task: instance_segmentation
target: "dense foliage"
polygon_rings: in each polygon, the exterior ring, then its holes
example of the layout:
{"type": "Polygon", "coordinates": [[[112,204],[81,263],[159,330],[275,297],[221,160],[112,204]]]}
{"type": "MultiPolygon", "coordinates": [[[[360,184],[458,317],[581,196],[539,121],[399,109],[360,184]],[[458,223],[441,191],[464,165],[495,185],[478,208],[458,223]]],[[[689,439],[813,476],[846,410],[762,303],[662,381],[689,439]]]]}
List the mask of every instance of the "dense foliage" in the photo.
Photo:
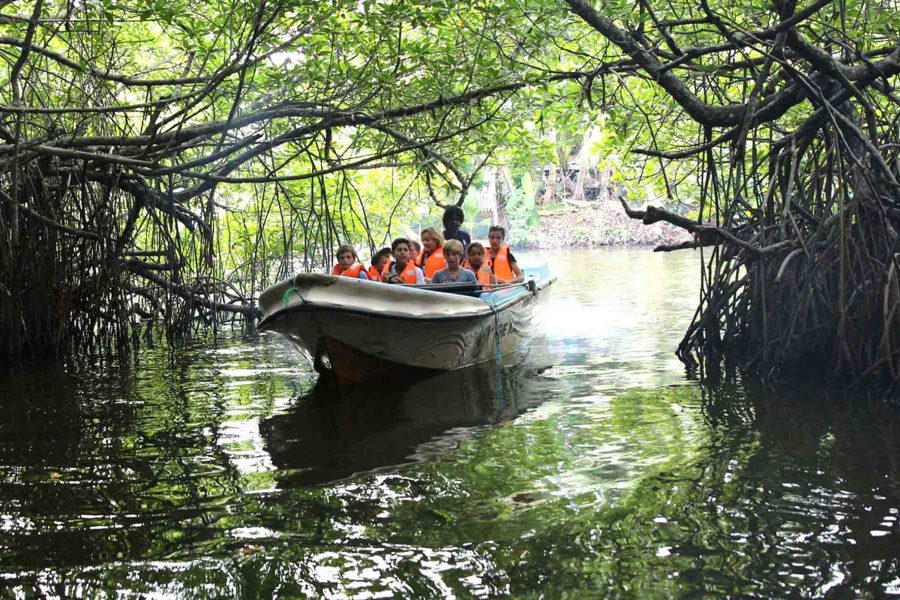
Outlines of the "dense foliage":
{"type": "Polygon", "coordinates": [[[518,144],[526,135],[516,127],[527,104],[513,98],[514,91],[581,75],[528,72],[514,61],[537,52],[544,38],[535,30],[494,36],[493,27],[522,14],[492,3],[319,2],[107,2],[82,5],[41,1],[0,3],[0,50],[4,57],[0,161],[2,255],[0,259],[0,327],[4,355],[107,344],[122,349],[129,345],[130,312],[163,319],[173,331],[182,329],[200,312],[225,310],[253,316],[252,298],[261,287],[298,269],[327,263],[337,242],[350,240],[374,250],[423,197],[443,204],[463,201],[479,169],[499,144],[518,144]]]}
{"type": "Polygon", "coordinates": [[[503,167],[512,220],[525,229],[533,220],[534,168],[565,163],[587,144],[619,158],[621,175],[700,209],[690,220],[660,209],[629,212],[647,222],[666,220],[695,234],[695,240],[677,248],[707,248],[707,271],[698,314],[678,352],[686,361],[735,351],[764,369],[800,364],[811,347],[827,372],[900,376],[896,248],[900,201],[897,97],[891,90],[900,69],[897,6],[892,0],[777,2],[607,2],[528,0],[449,2],[113,2],[78,4],[39,0],[0,3],[1,80],[0,169],[0,330],[4,355],[101,344],[126,348],[134,311],[181,330],[199,314],[254,313],[253,298],[261,287],[295,270],[324,265],[338,241],[350,241],[372,250],[411,221],[436,218],[440,205],[463,203],[487,168],[503,167]]]}

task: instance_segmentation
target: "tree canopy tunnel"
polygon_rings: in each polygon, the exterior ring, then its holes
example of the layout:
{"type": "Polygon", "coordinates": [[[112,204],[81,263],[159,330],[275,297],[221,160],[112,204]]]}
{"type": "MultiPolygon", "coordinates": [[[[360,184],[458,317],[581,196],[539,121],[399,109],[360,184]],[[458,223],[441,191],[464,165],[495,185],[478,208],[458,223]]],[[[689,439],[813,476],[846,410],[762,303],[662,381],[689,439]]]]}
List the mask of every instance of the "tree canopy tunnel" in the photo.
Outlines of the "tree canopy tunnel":
{"type": "Polygon", "coordinates": [[[0,359],[85,348],[127,351],[140,316],[164,323],[170,332],[184,331],[199,317],[214,321],[224,313],[255,317],[253,299],[260,288],[293,272],[327,263],[339,242],[363,240],[370,251],[387,241],[372,232],[387,232],[408,209],[403,203],[411,187],[423,188],[436,202],[461,203],[490,150],[511,129],[518,108],[515,91],[583,76],[582,72],[534,73],[505,69],[507,54],[528,55],[541,41],[535,36],[505,36],[501,43],[486,33],[499,17],[492,3],[320,2],[254,0],[78,3],[56,0],[0,2],[0,359]],[[392,188],[390,207],[362,195],[356,174],[377,171],[373,185],[392,188]]]}
{"type": "Polygon", "coordinates": [[[656,206],[636,211],[622,198],[628,214],[649,224],[665,220],[693,233],[693,241],[656,250],[701,249],[705,260],[700,306],[677,352],[686,363],[719,364],[722,358],[735,357],[767,376],[795,374],[900,379],[900,183],[900,100],[894,90],[900,70],[899,13],[896,1],[799,2],[780,0],[763,10],[757,2],[636,2],[615,14],[583,0],[565,0],[572,11],[594,30],[605,60],[627,58],[635,64],[632,86],[651,97],[665,96],[660,109],[642,113],[648,146],[634,151],[646,157],[645,169],[657,169],[671,191],[689,181],[688,191],[697,195],[700,207],[697,218],[686,218],[656,206]]]}
{"type": "Polygon", "coordinates": [[[659,250],[698,249],[705,259],[699,308],[677,352],[684,361],[711,363],[732,355],[768,374],[803,369],[831,375],[900,379],[900,286],[897,257],[900,220],[900,100],[893,89],[900,69],[897,0],[781,0],[765,6],[751,0],[656,1],[517,0],[460,2],[247,0],[76,3],[58,0],[0,1],[0,355],[6,357],[88,347],[128,348],[135,313],[150,315],[174,332],[224,313],[254,315],[253,298],[261,287],[300,268],[323,266],[338,242],[353,241],[375,248],[411,208],[407,194],[422,192],[435,203],[460,203],[480,169],[501,147],[517,158],[542,152],[536,131],[569,130],[582,114],[603,115],[606,142],[631,152],[625,174],[699,210],[684,217],[657,206],[628,212],[646,222],[667,221],[694,233],[692,242],[659,250]],[[392,193],[368,196],[358,179],[368,173],[370,183],[392,193]]]}

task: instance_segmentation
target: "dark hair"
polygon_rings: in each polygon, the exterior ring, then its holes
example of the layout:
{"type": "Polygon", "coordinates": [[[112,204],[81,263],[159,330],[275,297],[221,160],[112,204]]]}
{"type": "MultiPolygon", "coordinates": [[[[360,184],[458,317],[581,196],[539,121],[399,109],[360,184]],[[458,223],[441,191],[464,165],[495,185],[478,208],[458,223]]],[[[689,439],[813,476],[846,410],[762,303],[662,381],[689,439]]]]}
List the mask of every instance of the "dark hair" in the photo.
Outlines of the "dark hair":
{"type": "Polygon", "coordinates": [[[475,241],[477,242],[471,242],[466,249],[466,255],[468,255],[474,247],[482,250],[483,253],[484,251],[484,247],[482,243],[475,241]]]}
{"type": "Polygon", "coordinates": [[[410,247],[410,248],[415,247],[419,250],[421,250],[421,245],[418,240],[414,239],[411,239],[407,241],[410,247]]]}
{"type": "Polygon", "coordinates": [[[349,244],[344,244],[339,246],[335,254],[335,257],[338,258],[343,254],[348,253],[352,254],[353,258],[358,261],[358,256],[353,246],[349,244]]]}
{"type": "Polygon", "coordinates": [[[461,207],[453,205],[445,208],[442,219],[443,224],[446,226],[450,218],[454,216],[458,217],[459,222],[461,223],[465,221],[465,217],[464,212],[461,207]]]}
{"type": "Polygon", "coordinates": [[[374,267],[381,259],[390,257],[392,253],[392,249],[386,247],[381,249],[374,254],[371,259],[371,263],[374,267]]]}
{"type": "Polygon", "coordinates": [[[405,244],[408,246],[411,244],[408,238],[400,237],[393,240],[391,244],[391,252],[395,251],[398,245],[405,244]]]}
{"type": "Polygon", "coordinates": [[[500,232],[503,238],[505,239],[506,233],[506,232],[505,228],[500,226],[494,225],[489,228],[488,236],[489,235],[496,231],[500,232]]]}

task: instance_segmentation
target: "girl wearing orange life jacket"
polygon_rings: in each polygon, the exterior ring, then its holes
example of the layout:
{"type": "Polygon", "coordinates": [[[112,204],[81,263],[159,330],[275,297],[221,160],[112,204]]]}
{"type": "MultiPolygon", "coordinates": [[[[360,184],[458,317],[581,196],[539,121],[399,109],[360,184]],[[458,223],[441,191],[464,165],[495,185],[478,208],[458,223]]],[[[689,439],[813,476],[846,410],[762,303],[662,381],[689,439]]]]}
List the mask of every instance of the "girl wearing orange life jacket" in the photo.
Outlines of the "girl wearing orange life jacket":
{"type": "Polygon", "coordinates": [[[391,256],[391,252],[390,248],[384,248],[373,254],[371,261],[371,265],[367,271],[369,280],[383,282],[383,275],[390,265],[388,264],[391,256]]]}
{"type": "Polygon", "coordinates": [[[468,246],[467,253],[467,261],[465,268],[474,272],[476,276],[477,281],[484,286],[490,285],[496,283],[496,279],[490,269],[484,261],[485,253],[483,245],[478,242],[473,242],[468,246]]]}
{"type": "Polygon", "coordinates": [[[444,243],[443,237],[433,228],[428,228],[422,230],[421,235],[423,250],[420,254],[416,263],[423,270],[426,281],[430,280],[436,272],[447,267],[442,248],[444,243]]]}
{"type": "Polygon", "coordinates": [[[418,259],[422,249],[421,245],[418,241],[414,239],[409,239],[409,260],[415,264],[418,264],[418,259]]]}
{"type": "Polygon", "coordinates": [[[370,266],[366,271],[367,278],[371,281],[381,282],[382,278],[381,271],[374,266],[370,266]]]}
{"type": "Polygon", "coordinates": [[[524,274],[519,267],[514,257],[507,246],[502,245],[505,238],[505,228],[497,226],[492,226],[489,230],[490,251],[486,257],[486,261],[495,277],[498,283],[516,283],[524,281],[524,274]]]}
{"type": "Polygon", "coordinates": [[[361,279],[369,279],[363,265],[358,261],[358,257],[355,250],[351,245],[346,244],[340,246],[336,252],[336,256],[338,263],[332,268],[331,275],[343,276],[361,279]]]}

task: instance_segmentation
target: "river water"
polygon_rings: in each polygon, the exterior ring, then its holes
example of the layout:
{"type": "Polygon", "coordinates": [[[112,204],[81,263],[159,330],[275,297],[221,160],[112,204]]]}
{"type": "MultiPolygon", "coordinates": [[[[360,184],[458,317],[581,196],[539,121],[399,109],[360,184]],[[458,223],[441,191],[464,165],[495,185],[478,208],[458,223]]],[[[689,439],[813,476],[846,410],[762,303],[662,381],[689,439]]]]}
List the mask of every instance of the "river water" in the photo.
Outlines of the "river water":
{"type": "Polygon", "coordinates": [[[900,595],[900,421],[897,410],[877,399],[807,390],[779,396],[735,381],[703,386],[689,379],[672,353],[694,311],[700,274],[696,254],[659,255],[638,248],[547,255],[558,280],[545,315],[544,340],[524,365],[500,370],[478,369],[448,374],[400,389],[341,392],[322,385],[296,352],[277,337],[211,336],[175,347],[163,343],[141,351],[133,364],[66,374],[50,368],[0,372],[0,597],[480,597],[865,596],[900,595]]]}

